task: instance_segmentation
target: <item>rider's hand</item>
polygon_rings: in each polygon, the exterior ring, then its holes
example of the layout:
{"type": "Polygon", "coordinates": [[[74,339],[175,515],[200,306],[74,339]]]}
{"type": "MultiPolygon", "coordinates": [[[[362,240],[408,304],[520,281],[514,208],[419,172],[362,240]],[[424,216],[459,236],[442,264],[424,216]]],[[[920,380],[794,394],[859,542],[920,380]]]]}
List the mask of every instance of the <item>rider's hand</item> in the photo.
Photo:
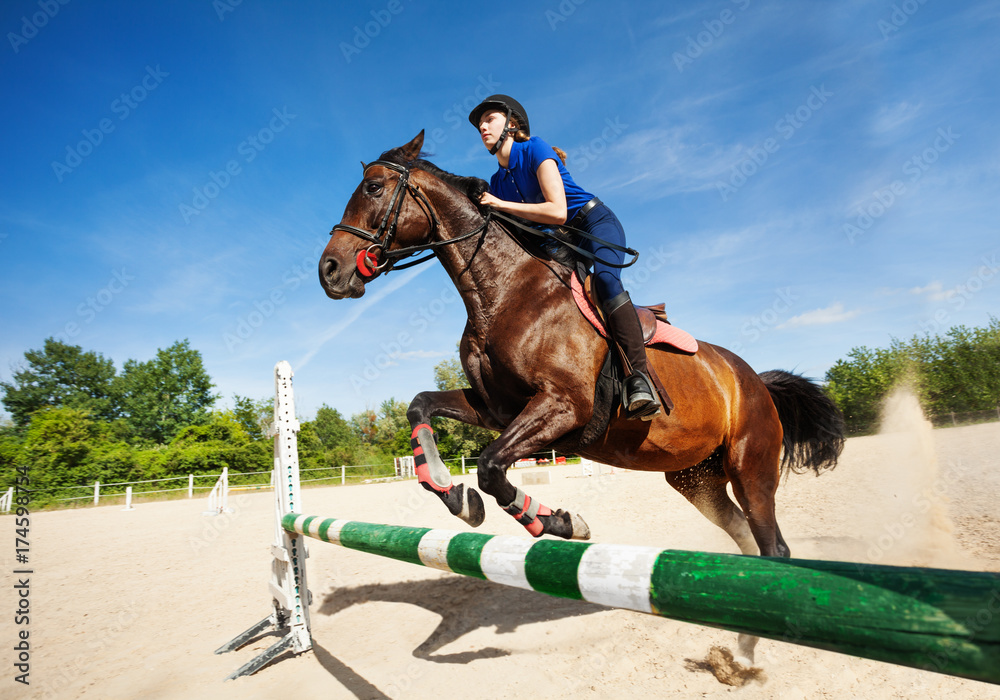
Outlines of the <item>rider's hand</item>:
{"type": "Polygon", "coordinates": [[[495,208],[499,208],[498,205],[502,201],[490,193],[485,191],[480,198],[479,203],[484,206],[490,206],[495,208]]]}

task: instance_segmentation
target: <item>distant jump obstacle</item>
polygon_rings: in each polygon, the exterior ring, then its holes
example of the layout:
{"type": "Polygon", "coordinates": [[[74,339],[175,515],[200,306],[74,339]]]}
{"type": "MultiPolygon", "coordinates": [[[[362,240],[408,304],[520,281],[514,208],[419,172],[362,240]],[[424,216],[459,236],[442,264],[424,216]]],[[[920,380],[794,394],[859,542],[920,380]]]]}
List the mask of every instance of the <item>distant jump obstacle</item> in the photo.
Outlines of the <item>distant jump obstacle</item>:
{"type": "Polygon", "coordinates": [[[254,673],[285,651],[301,652],[311,649],[305,564],[307,553],[302,535],[373,554],[560,597],[570,598],[902,665],[1000,684],[1000,574],[811,560],[771,558],[505,536],[374,524],[299,514],[300,498],[290,366],[284,361],[276,366],[275,437],[276,531],[271,586],[273,613],[215,652],[222,653],[239,648],[267,630],[285,632],[283,639],[231,675],[230,679],[254,673]]]}

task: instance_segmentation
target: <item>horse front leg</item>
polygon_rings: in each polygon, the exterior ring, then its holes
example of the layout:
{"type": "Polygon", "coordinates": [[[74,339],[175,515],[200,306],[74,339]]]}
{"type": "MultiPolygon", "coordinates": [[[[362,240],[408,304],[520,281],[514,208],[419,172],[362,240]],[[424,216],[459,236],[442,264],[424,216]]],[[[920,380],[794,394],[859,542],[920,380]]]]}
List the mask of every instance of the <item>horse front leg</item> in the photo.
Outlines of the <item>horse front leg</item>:
{"type": "Polygon", "coordinates": [[[553,511],[511,484],[506,475],[507,470],[516,460],[531,455],[586,422],[567,397],[544,394],[537,394],[494,442],[489,445],[478,459],[478,482],[481,489],[495,498],[500,506],[528,530],[534,537],[549,534],[567,539],[590,539],[589,527],[581,517],[560,509],[553,511]]]}
{"type": "Polygon", "coordinates": [[[427,490],[439,497],[452,514],[460,518],[473,527],[481,525],[485,518],[485,510],[482,498],[476,490],[463,484],[454,484],[449,470],[441,458],[436,446],[437,437],[430,425],[431,417],[445,417],[481,427],[497,430],[502,428],[492,423],[484,404],[475,393],[468,389],[450,391],[422,392],[413,399],[407,410],[407,417],[411,427],[411,445],[415,459],[415,470],[419,483],[427,490]]]}

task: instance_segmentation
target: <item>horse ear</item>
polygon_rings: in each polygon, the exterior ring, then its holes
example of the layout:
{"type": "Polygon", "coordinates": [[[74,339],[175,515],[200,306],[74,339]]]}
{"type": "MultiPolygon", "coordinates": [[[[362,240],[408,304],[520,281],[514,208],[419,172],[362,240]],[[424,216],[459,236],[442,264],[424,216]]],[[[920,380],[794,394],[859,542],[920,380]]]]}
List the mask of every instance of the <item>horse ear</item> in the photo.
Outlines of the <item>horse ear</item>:
{"type": "Polygon", "coordinates": [[[406,161],[411,162],[417,159],[420,155],[424,139],[424,130],[421,130],[419,134],[407,144],[401,147],[401,153],[406,161]]]}

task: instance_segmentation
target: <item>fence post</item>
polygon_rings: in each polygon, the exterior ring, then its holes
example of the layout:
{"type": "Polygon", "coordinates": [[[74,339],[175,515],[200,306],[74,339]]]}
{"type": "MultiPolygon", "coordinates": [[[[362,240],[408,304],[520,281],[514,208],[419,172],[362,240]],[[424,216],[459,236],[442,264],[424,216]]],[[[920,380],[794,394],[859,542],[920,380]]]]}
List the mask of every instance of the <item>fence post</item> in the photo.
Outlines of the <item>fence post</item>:
{"type": "Polygon", "coordinates": [[[343,486],[346,482],[346,465],[342,465],[341,468],[341,480],[343,486]]]}
{"type": "Polygon", "coordinates": [[[550,452],[552,452],[552,462],[553,466],[555,464],[556,456],[556,452],[554,449],[550,452]]]}
{"type": "Polygon", "coordinates": [[[132,503],[132,487],[128,486],[126,489],[126,499],[124,511],[129,511],[134,510],[132,503]]]}
{"type": "Polygon", "coordinates": [[[228,466],[223,467],[222,473],[219,478],[222,482],[221,504],[222,508],[221,512],[230,512],[228,505],[228,493],[229,489],[228,476],[228,466]]]}
{"type": "Polygon", "coordinates": [[[94,492],[94,506],[98,505],[99,501],[100,484],[99,480],[95,481],[94,492]]]}
{"type": "MultiPolygon", "coordinates": [[[[461,470],[463,475],[466,474],[465,456],[463,455],[461,458],[461,470]]],[[[998,411],[1000,411],[1000,408],[998,408],[998,411]]]]}
{"type": "Polygon", "coordinates": [[[193,498],[194,476],[193,474],[189,474],[188,487],[188,495],[189,499],[193,498]]]}

